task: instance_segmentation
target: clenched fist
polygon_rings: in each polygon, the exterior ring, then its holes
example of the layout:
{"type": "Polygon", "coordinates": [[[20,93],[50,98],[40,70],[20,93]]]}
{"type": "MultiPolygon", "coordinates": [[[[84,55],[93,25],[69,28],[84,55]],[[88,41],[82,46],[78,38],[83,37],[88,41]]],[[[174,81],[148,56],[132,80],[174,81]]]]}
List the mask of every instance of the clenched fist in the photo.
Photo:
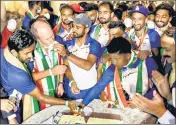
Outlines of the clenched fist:
{"type": "Polygon", "coordinates": [[[67,68],[67,66],[63,65],[59,65],[55,66],[52,68],[51,69],[53,75],[59,75],[64,74],[67,68]]]}
{"type": "Polygon", "coordinates": [[[62,56],[66,56],[66,51],[67,51],[64,45],[62,44],[57,43],[57,44],[54,45],[54,50],[55,50],[62,56]]]}

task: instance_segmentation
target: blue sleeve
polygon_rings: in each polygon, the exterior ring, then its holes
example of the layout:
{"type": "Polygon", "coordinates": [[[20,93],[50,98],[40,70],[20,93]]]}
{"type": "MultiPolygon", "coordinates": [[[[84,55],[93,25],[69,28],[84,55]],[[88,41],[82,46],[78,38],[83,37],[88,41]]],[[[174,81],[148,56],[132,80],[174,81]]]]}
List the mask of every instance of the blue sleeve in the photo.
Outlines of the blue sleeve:
{"type": "Polygon", "coordinates": [[[96,85],[94,86],[88,91],[87,96],[86,95],[82,102],[85,106],[87,105],[101,93],[110,82],[114,80],[114,73],[115,67],[116,66],[112,65],[103,73],[103,75],[100,79],[96,84],[96,85]]]}
{"type": "Polygon", "coordinates": [[[92,25],[89,32],[90,37],[91,35],[94,31],[94,30],[97,25],[92,25]]]}
{"type": "Polygon", "coordinates": [[[158,70],[158,67],[156,63],[153,58],[149,57],[146,59],[146,65],[149,78],[151,78],[153,76],[151,75],[153,70],[158,70]]]}
{"type": "Polygon", "coordinates": [[[15,89],[17,90],[24,95],[29,93],[33,91],[36,87],[32,79],[27,72],[26,72],[22,70],[16,70],[16,72],[13,72],[9,73],[9,77],[10,79],[8,80],[9,84],[10,85],[15,89]],[[14,75],[17,74],[19,75],[14,75]]]}
{"type": "Polygon", "coordinates": [[[154,86],[146,92],[144,96],[145,97],[149,99],[153,99],[154,95],[153,97],[153,91],[156,90],[156,87],[154,86]]]}
{"type": "Polygon", "coordinates": [[[151,48],[157,48],[161,47],[161,43],[159,34],[154,30],[149,30],[149,38],[151,46],[151,48]]]}
{"type": "Polygon", "coordinates": [[[69,47],[70,46],[74,46],[75,40],[76,39],[71,39],[73,40],[68,40],[64,42],[64,44],[67,50],[69,47]]]}
{"type": "Polygon", "coordinates": [[[89,54],[93,54],[94,55],[99,59],[100,58],[102,54],[101,50],[101,46],[99,42],[95,41],[97,40],[91,39],[94,40],[94,41],[91,42],[90,46],[90,50],[89,54]]]}
{"type": "Polygon", "coordinates": [[[25,30],[29,30],[29,24],[31,20],[28,18],[26,17],[23,19],[22,26],[25,30]]]}
{"type": "Polygon", "coordinates": [[[56,35],[55,38],[56,41],[61,44],[64,44],[64,42],[62,38],[63,37],[61,37],[58,35],[56,35]]]}

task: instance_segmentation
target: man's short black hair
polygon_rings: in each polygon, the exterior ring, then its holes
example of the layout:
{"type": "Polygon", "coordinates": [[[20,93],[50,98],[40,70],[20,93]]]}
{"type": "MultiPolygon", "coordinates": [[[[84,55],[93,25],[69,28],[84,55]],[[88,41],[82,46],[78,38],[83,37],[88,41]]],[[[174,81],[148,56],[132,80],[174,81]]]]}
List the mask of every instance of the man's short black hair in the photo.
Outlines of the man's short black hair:
{"type": "Polygon", "coordinates": [[[74,15],[74,11],[70,5],[66,4],[62,4],[61,6],[60,4],[60,13],[63,9],[67,9],[65,8],[70,9],[71,9],[74,15]]]}
{"type": "Polygon", "coordinates": [[[123,13],[121,9],[117,8],[114,10],[114,14],[120,21],[122,19],[122,15],[123,13]]]}
{"type": "Polygon", "coordinates": [[[140,1],[134,1],[131,3],[135,4],[139,2],[140,1]]]}
{"type": "Polygon", "coordinates": [[[123,11],[121,12],[127,11],[128,10],[128,6],[126,4],[122,4],[122,3],[117,7],[123,11]]]}
{"type": "Polygon", "coordinates": [[[34,37],[30,31],[22,30],[15,30],[17,31],[13,32],[8,41],[8,46],[10,51],[14,49],[17,53],[18,52],[24,49],[29,47],[33,44],[37,42],[35,37],[34,37]]]}
{"type": "Polygon", "coordinates": [[[53,8],[50,6],[48,6],[48,10],[51,12],[53,12],[53,8]]]}
{"type": "Polygon", "coordinates": [[[175,10],[171,21],[171,25],[175,27],[176,27],[176,12],[175,10]]]}
{"type": "Polygon", "coordinates": [[[109,44],[108,43],[107,49],[109,53],[117,53],[117,52],[121,54],[131,53],[131,43],[126,39],[122,37],[116,37],[118,38],[113,38],[109,44]]]}
{"type": "Polygon", "coordinates": [[[33,9],[35,5],[37,5],[42,1],[28,1],[28,3],[29,9],[33,9]]]}
{"type": "Polygon", "coordinates": [[[156,12],[161,9],[167,10],[169,14],[170,17],[172,17],[174,13],[174,9],[173,8],[170,4],[166,3],[163,3],[161,4],[156,7],[155,14],[156,16],[156,12]]]}
{"type": "Polygon", "coordinates": [[[101,2],[99,5],[99,7],[103,5],[108,5],[110,10],[113,12],[114,10],[114,8],[111,2],[110,2],[104,1],[106,2],[101,2]]]}
{"type": "Polygon", "coordinates": [[[98,7],[97,4],[91,3],[90,3],[86,4],[86,6],[84,7],[84,11],[90,11],[94,10],[98,11],[98,7]]]}
{"type": "Polygon", "coordinates": [[[152,5],[151,3],[148,7],[149,12],[153,12],[154,10],[153,6],[152,5]]]}
{"type": "Polygon", "coordinates": [[[78,3],[84,10],[85,6],[89,3],[85,2],[79,2],[81,3],[78,3]]]}
{"type": "Polygon", "coordinates": [[[108,26],[109,29],[118,27],[122,30],[125,31],[126,27],[123,23],[124,22],[118,21],[111,21],[108,26]]]}

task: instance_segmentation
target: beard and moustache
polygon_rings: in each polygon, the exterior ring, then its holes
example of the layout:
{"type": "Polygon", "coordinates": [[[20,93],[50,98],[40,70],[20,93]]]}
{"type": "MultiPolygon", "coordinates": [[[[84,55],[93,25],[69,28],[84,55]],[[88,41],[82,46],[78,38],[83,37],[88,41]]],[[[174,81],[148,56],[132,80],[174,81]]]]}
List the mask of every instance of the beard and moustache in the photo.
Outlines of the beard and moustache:
{"type": "Polygon", "coordinates": [[[73,37],[76,38],[82,38],[85,34],[86,33],[79,34],[75,32],[73,32],[73,37]]]}
{"type": "Polygon", "coordinates": [[[102,24],[106,24],[106,23],[110,22],[111,18],[106,19],[104,18],[98,18],[100,23],[102,24]]]}
{"type": "Polygon", "coordinates": [[[21,62],[27,64],[28,64],[28,63],[33,61],[33,59],[34,55],[32,58],[23,59],[18,56],[17,59],[21,62]]]}
{"type": "Polygon", "coordinates": [[[144,24],[145,25],[141,25],[137,24],[139,25],[133,25],[135,30],[136,31],[140,31],[142,29],[144,29],[142,28],[146,25],[144,24]]]}
{"type": "Polygon", "coordinates": [[[32,53],[32,57],[29,57],[25,59],[21,58],[18,54],[16,57],[20,62],[27,64],[30,62],[34,61],[35,55],[34,54],[34,50],[32,53]]]}
{"type": "Polygon", "coordinates": [[[73,22],[71,21],[66,19],[62,21],[64,25],[69,25],[73,22]]]}
{"type": "Polygon", "coordinates": [[[166,22],[162,21],[155,21],[155,23],[158,28],[162,28],[168,25],[169,23],[169,21],[166,22]],[[159,24],[159,25],[158,26],[158,24],[159,24]]]}
{"type": "Polygon", "coordinates": [[[170,58],[172,57],[168,55],[164,55],[162,56],[164,60],[165,59],[168,63],[172,63],[173,59],[174,58],[170,58]]]}

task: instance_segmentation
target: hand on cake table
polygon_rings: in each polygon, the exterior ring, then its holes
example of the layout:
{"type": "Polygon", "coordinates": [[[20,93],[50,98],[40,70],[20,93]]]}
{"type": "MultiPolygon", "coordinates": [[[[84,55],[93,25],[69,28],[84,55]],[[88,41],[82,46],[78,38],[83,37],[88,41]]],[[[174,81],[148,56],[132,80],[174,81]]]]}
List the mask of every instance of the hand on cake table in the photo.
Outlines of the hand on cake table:
{"type": "Polygon", "coordinates": [[[69,101],[68,104],[69,109],[70,107],[70,112],[74,114],[76,113],[76,105],[73,103],[69,101]]]}
{"type": "Polygon", "coordinates": [[[159,119],[166,111],[166,110],[163,100],[159,94],[155,91],[153,93],[154,97],[153,100],[150,100],[141,95],[137,93],[134,95],[132,99],[139,109],[145,112],[150,113],[157,116],[159,119]]]}
{"type": "Polygon", "coordinates": [[[128,101],[127,102],[129,107],[133,109],[133,108],[137,108],[136,103],[135,105],[134,101],[130,100],[128,101]]]}
{"type": "Polygon", "coordinates": [[[78,105],[72,113],[73,113],[73,115],[77,116],[82,115],[82,112],[85,107],[85,105],[81,103],[81,104],[78,105]]]}
{"type": "Polygon", "coordinates": [[[105,91],[102,91],[100,94],[100,99],[102,102],[106,102],[107,100],[107,96],[105,91]]]}

